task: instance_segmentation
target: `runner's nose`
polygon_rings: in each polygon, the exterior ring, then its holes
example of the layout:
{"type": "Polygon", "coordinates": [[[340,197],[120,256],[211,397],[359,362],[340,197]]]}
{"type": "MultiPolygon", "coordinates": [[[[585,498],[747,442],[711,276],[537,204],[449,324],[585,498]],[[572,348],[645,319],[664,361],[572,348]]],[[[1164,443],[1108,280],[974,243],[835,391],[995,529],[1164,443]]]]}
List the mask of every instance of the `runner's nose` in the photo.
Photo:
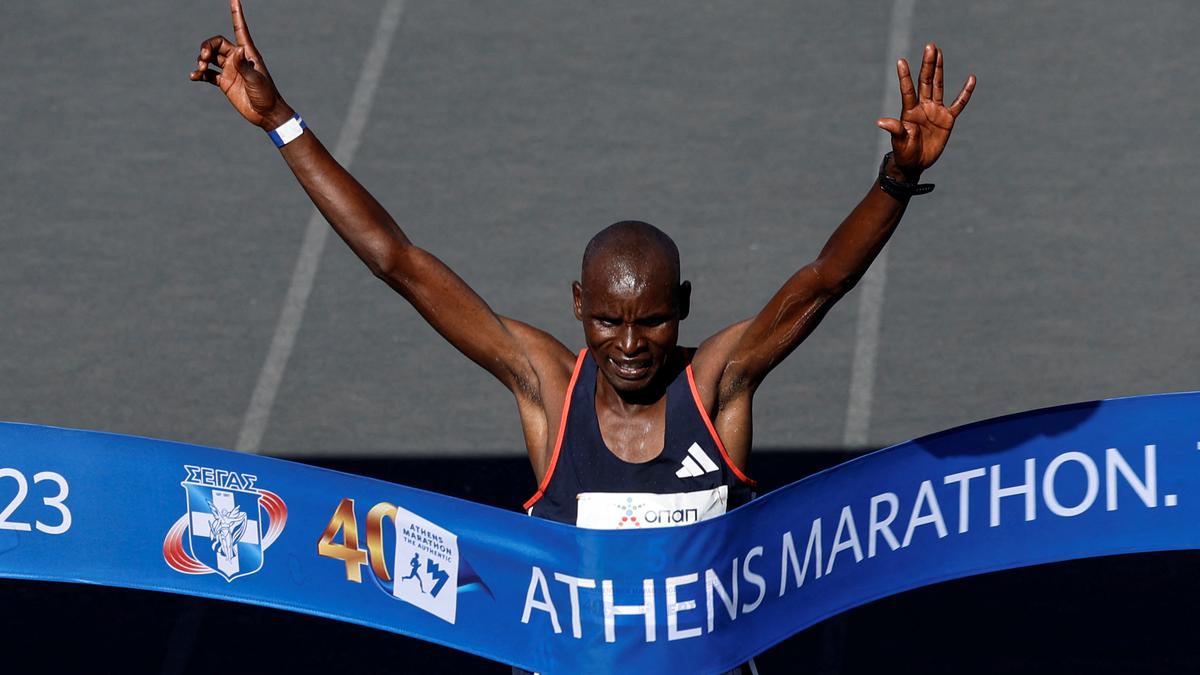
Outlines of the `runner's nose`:
{"type": "Polygon", "coordinates": [[[618,342],[618,346],[622,353],[627,356],[635,354],[638,350],[639,344],[639,340],[634,326],[626,324],[622,329],[618,342]]]}

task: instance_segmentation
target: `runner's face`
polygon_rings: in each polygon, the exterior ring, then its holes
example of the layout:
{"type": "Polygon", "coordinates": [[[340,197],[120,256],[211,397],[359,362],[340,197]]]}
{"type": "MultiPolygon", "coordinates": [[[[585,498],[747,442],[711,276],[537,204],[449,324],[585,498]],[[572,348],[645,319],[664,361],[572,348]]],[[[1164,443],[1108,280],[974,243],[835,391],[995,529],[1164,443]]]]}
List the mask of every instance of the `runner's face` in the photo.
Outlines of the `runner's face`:
{"type": "Polygon", "coordinates": [[[586,342],[601,372],[613,388],[622,393],[637,393],[649,388],[677,343],[681,300],[681,294],[685,292],[664,265],[644,264],[639,265],[620,262],[595,266],[595,270],[585,271],[583,282],[574,284],[575,314],[583,325],[586,342]]]}

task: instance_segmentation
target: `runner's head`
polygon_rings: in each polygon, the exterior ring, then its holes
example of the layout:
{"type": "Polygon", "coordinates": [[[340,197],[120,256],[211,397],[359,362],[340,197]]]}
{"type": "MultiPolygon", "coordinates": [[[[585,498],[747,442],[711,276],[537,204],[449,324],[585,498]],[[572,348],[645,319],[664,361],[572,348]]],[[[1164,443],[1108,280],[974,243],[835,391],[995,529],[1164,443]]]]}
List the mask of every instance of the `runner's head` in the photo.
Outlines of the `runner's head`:
{"type": "Polygon", "coordinates": [[[677,343],[679,322],[688,315],[691,284],[681,281],[678,249],[672,239],[658,228],[640,221],[621,221],[603,230],[590,240],[583,257],[581,280],[573,284],[575,314],[583,325],[587,345],[606,380],[620,393],[637,393],[649,388],[677,343]]]}

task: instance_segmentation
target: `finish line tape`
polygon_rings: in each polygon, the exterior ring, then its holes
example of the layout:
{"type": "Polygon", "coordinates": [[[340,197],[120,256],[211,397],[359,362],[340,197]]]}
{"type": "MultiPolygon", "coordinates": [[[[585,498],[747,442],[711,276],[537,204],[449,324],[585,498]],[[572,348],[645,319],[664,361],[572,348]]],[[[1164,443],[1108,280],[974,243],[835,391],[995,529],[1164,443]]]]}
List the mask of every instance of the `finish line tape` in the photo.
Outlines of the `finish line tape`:
{"type": "MultiPolygon", "coordinates": [[[[160,440],[0,422],[0,576],[142,588],[276,607],[370,626],[436,642],[538,672],[719,672],[830,616],[872,600],[945,580],[1029,565],[1102,555],[1200,548],[1200,392],[1109,400],[1040,410],[973,424],[888,448],[796,482],[718,518],[682,527],[637,531],[584,530],[389,483],[279,460],[160,440]]],[[[688,521],[688,513],[640,513],[640,517],[688,521]]]]}

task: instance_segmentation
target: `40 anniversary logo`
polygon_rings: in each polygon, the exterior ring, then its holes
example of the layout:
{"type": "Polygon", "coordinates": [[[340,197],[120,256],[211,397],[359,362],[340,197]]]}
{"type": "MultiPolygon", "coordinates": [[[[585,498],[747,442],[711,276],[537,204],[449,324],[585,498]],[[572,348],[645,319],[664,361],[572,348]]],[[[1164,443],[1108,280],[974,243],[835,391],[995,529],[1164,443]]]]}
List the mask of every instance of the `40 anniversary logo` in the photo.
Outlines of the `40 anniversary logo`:
{"type": "Polygon", "coordinates": [[[477,587],[490,593],[479,577],[459,554],[457,535],[450,531],[410,511],[387,502],[378,503],[368,511],[366,523],[366,550],[360,546],[358,519],[353,498],[343,498],[318,541],[318,555],[344,562],[347,582],[362,583],[362,566],[369,565],[376,585],[394,598],[411,604],[452,624],[456,621],[458,593],[477,587]],[[392,526],[387,531],[389,540],[394,538],[392,565],[390,569],[387,560],[384,522],[392,520],[392,526]],[[340,531],[341,543],[334,541],[340,531]]]}
{"type": "Polygon", "coordinates": [[[185,490],[187,510],[168,531],[163,544],[163,558],[169,566],[180,573],[198,575],[217,573],[228,581],[260,571],[264,562],[264,552],[278,539],[287,521],[287,507],[283,500],[273,492],[256,487],[257,479],[255,475],[205,467],[184,465],[188,477],[180,484],[185,490]]]}

